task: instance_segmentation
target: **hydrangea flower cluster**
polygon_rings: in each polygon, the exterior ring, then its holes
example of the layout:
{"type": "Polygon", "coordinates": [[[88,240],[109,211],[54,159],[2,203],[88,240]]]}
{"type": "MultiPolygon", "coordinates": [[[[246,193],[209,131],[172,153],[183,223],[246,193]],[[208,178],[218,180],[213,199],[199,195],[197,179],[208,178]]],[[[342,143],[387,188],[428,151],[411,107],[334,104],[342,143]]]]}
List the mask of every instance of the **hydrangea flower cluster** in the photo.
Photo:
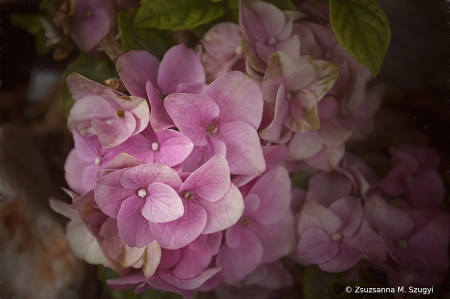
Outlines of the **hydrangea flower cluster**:
{"type": "Polygon", "coordinates": [[[120,278],[107,281],[115,289],[135,288],[137,294],[150,288],[182,294],[186,298],[192,298],[196,291],[215,290],[220,298],[248,298],[245,294],[271,294],[267,291],[292,286],[293,278],[280,259],[287,256],[303,265],[317,264],[321,269],[330,272],[354,271],[365,262],[382,269],[392,277],[391,284],[398,283],[400,277],[411,284],[432,285],[442,282],[449,265],[446,250],[450,235],[450,216],[440,209],[444,198],[445,188],[437,170],[440,158],[430,149],[406,146],[391,149],[393,169],[382,181],[378,179],[366,163],[345,150],[345,142],[350,139],[363,139],[372,132],[374,115],[381,100],[381,88],[365,89],[371,73],[343,50],[329,26],[303,21],[305,13],[279,10],[276,6],[260,0],[240,0],[240,25],[225,22],[214,26],[201,39],[205,51],[196,52],[181,44],[171,48],[160,61],[148,52],[131,50],[117,60],[117,69],[128,93],[122,93],[73,73],[67,79],[68,87],[76,102],[69,115],[68,126],[73,134],[75,147],[68,156],[65,167],[67,183],[73,191],[67,191],[73,198],[72,209],[52,201],[53,208],[71,219],[68,237],[78,256],[91,263],[106,264],[120,274],[120,278]],[[291,188],[290,173],[312,173],[307,190],[291,188]]]}

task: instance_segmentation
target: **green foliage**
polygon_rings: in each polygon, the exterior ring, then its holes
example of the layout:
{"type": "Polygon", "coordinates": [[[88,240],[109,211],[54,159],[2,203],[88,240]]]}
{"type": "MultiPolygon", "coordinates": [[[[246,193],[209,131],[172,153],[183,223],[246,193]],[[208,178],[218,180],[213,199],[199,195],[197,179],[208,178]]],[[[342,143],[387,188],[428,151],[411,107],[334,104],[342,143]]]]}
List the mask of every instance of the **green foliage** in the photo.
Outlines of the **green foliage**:
{"type": "Polygon", "coordinates": [[[40,14],[31,15],[17,14],[11,14],[9,18],[10,24],[17,27],[21,28],[25,30],[29,33],[35,36],[35,42],[36,52],[38,56],[44,55],[49,52],[51,48],[46,45],[47,41],[45,35],[45,31],[40,20],[44,16],[40,14]]]}
{"type": "Polygon", "coordinates": [[[169,48],[175,44],[168,32],[161,30],[150,28],[137,28],[133,26],[133,21],[136,15],[136,11],[130,10],[126,12],[118,12],[119,27],[122,41],[122,49],[124,53],[128,52],[130,50],[144,50],[152,54],[161,59],[169,48]]]}
{"type": "MultiPolygon", "coordinates": [[[[315,299],[319,298],[326,299],[354,299],[361,298],[361,294],[354,293],[357,285],[364,288],[373,287],[377,288],[382,287],[388,287],[376,283],[354,282],[346,279],[347,272],[337,273],[329,273],[321,270],[316,266],[307,266],[304,276],[303,285],[304,299],[315,299]],[[345,291],[347,287],[351,288],[350,292],[345,291]]],[[[377,293],[363,295],[365,299],[392,299],[394,298],[393,294],[377,293]]]]}
{"type": "Polygon", "coordinates": [[[200,25],[208,23],[224,15],[226,11],[225,6],[222,2],[213,2],[209,0],[141,0],[141,6],[134,20],[134,26],[139,27],[176,30],[187,29],[192,29],[200,25]]]}
{"type": "Polygon", "coordinates": [[[116,70],[115,66],[112,62],[106,55],[102,55],[99,59],[94,59],[89,57],[83,53],[80,54],[68,67],[63,75],[62,82],[62,105],[63,111],[67,116],[75,101],[72,98],[67,86],[66,82],[67,76],[74,72],[78,73],[83,76],[87,78],[95,81],[101,83],[105,80],[111,78],[120,78],[116,70]]]}
{"type": "Polygon", "coordinates": [[[330,21],[339,43],[344,49],[358,61],[365,65],[375,77],[377,75],[389,46],[391,35],[391,31],[389,25],[389,21],[376,0],[330,0],[330,21]]]}
{"type": "Polygon", "coordinates": [[[119,278],[119,275],[113,270],[109,268],[106,268],[100,265],[101,266],[97,266],[97,276],[100,282],[102,283],[104,291],[108,293],[111,299],[179,299],[183,298],[180,295],[168,292],[152,290],[148,290],[144,292],[139,294],[135,294],[132,290],[119,291],[111,288],[106,284],[106,280],[110,279],[119,278]]]}
{"type": "Polygon", "coordinates": [[[266,2],[270,3],[274,5],[281,10],[290,10],[297,11],[297,9],[294,3],[290,0],[263,0],[266,2]]]}

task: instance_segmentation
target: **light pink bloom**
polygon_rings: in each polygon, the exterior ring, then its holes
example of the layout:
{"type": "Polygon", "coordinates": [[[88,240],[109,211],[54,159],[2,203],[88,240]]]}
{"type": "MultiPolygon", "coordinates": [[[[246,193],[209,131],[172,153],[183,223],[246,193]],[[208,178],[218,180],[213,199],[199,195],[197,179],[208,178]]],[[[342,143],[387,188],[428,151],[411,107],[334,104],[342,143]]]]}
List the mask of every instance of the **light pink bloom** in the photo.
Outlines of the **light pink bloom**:
{"type": "Polygon", "coordinates": [[[290,207],[291,199],[289,174],[283,167],[277,167],[260,178],[244,198],[245,208],[243,215],[237,224],[226,230],[226,242],[223,246],[217,258],[217,265],[223,267],[222,274],[226,283],[236,283],[257,268],[259,264],[273,262],[290,253],[294,247],[294,220],[290,207]]]}
{"type": "Polygon", "coordinates": [[[310,200],[305,203],[301,212],[298,227],[298,231],[300,235],[300,241],[297,248],[297,259],[301,264],[306,265],[316,264],[323,270],[329,272],[340,272],[348,270],[352,267],[362,258],[366,258],[376,264],[383,262],[386,258],[386,251],[380,243],[380,238],[363,217],[363,208],[359,199],[352,197],[340,199],[334,202],[327,208],[315,202],[315,200],[310,200]]]}
{"type": "Polygon", "coordinates": [[[70,131],[76,129],[83,135],[97,135],[103,147],[108,148],[114,147],[120,144],[132,136],[139,133],[147,127],[149,119],[149,109],[145,99],[131,96],[131,97],[124,95],[75,73],[73,73],[67,77],[67,84],[73,98],[76,102],[70,111],[68,118],[68,127],[70,131]]]}
{"type": "Polygon", "coordinates": [[[117,66],[120,77],[131,94],[149,100],[151,108],[150,115],[150,123],[155,130],[163,130],[174,126],[173,122],[167,113],[164,107],[164,101],[167,95],[178,92],[185,92],[197,94],[201,92],[206,87],[205,82],[205,73],[200,60],[194,50],[187,48],[182,43],[168,50],[160,63],[156,57],[145,51],[138,51],[132,50],[118,58],[117,66]]]}
{"type": "Polygon", "coordinates": [[[193,141],[194,148],[191,154],[184,163],[184,171],[193,171],[215,155],[221,155],[226,157],[232,174],[259,175],[265,170],[265,164],[258,135],[256,131],[260,124],[263,106],[263,101],[260,88],[252,79],[240,72],[229,72],[212,83],[200,95],[188,94],[170,94],[165,101],[165,106],[170,116],[179,130],[193,141]]]}
{"type": "Polygon", "coordinates": [[[240,45],[240,30],[238,25],[230,22],[227,22],[221,23],[215,25],[206,33],[201,41],[206,51],[202,57],[202,61],[206,74],[206,82],[210,83],[218,78],[222,75],[232,70],[234,65],[241,59],[245,59],[242,48],[240,45]]]}

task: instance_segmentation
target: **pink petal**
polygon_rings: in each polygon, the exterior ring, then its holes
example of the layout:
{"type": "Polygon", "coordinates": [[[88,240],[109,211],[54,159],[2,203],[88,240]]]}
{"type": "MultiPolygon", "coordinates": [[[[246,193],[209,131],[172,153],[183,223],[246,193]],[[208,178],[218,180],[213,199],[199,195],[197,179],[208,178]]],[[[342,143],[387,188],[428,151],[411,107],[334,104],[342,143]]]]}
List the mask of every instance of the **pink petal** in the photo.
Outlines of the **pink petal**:
{"type": "Polygon", "coordinates": [[[199,275],[199,276],[188,279],[180,279],[173,274],[170,270],[161,270],[160,275],[163,280],[169,283],[174,286],[183,290],[193,290],[199,287],[209,279],[219,272],[222,268],[209,268],[199,275]]]}
{"type": "Polygon", "coordinates": [[[167,51],[163,58],[159,69],[157,83],[162,93],[167,94],[175,93],[178,85],[182,83],[188,84],[205,83],[205,73],[199,57],[194,50],[187,48],[184,44],[180,44],[173,47],[167,51]]]}
{"type": "Polygon", "coordinates": [[[123,188],[120,184],[120,180],[122,175],[128,169],[122,169],[113,172],[99,179],[96,183],[94,189],[95,201],[102,211],[107,215],[117,219],[121,203],[127,198],[135,195],[135,191],[123,188]]]}
{"type": "Polygon", "coordinates": [[[445,194],[445,187],[442,178],[438,172],[434,170],[428,169],[422,169],[415,174],[413,180],[410,185],[411,191],[411,200],[415,208],[440,208],[444,200],[445,194]]]}
{"type": "Polygon", "coordinates": [[[155,273],[160,263],[161,259],[161,247],[155,240],[146,246],[146,251],[143,257],[144,259],[144,264],[142,268],[142,270],[144,274],[144,276],[148,278],[153,276],[155,273]]]}
{"type": "Polygon", "coordinates": [[[205,226],[201,234],[209,234],[221,231],[235,224],[239,219],[242,215],[244,210],[244,202],[241,194],[239,190],[235,185],[231,184],[231,186],[225,195],[218,201],[214,202],[202,201],[204,200],[198,202],[205,210],[207,214],[207,218],[205,226]]]}
{"type": "Polygon", "coordinates": [[[199,95],[206,89],[208,85],[204,83],[188,84],[183,83],[183,84],[178,85],[176,92],[177,93],[184,93],[195,94],[199,95]]]}
{"type": "Polygon", "coordinates": [[[278,52],[282,52],[291,56],[295,57],[300,58],[300,42],[299,37],[295,35],[290,38],[286,40],[278,42],[275,45],[271,46],[261,42],[256,42],[256,51],[263,61],[268,63],[273,53],[278,52]]]}
{"type": "Polygon", "coordinates": [[[323,147],[323,140],[320,134],[316,131],[311,131],[309,132],[305,132],[295,133],[289,144],[289,158],[295,160],[300,160],[312,157],[318,153],[323,147]]]}
{"type": "Polygon", "coordinates": [[[226,156],[226,145],[218,136],[212,135],[207,138],[208,143],[204,146],[195,146],[191,153],[186,159],[183,164],[183,171],[192,172],[209,160],[213,157],[217,155],[226,156]]]}
{"type": "Polygon", "coordinates": [[[264,171],[266,166],[260,144],[259,137],[255,129],[245,122],[237,121],[236,122],[225,124],[219,127],[218,133],[224,142],[225,142],[227,151],[226,156],[230,169],[230,173],[235,174],[255,175],[256,176],[260,174],[264,171]]]}
{"type": "Polygon", "coordinates": [[[184,215],[176,220],[164,223],[150,223],[152,232],[158,242],[163,248],[172,249],[170,250],[178,249],[187,245],[198,237],[204,229],[207,217],[207,214],[204,208],[191,201],[184,201],[184,215]]]}
{"type": "Polygon", "coordinates": [[[222,244],[222,231],[221,231],[207,235],[207,243],[211,250],[213,256],[217,254],[222,244]]]}
{"type": "Polygon", "coordinates": [[[308,184],[308,192],[306,198],[307,201],[313,199],[318,203],[326,207],[336,200],[341,198],[345,198],[349,196],[352,189],[352,182],[348,179],[334,172],[328,173],[320,172],[309,179],[308,184]]]}
{"type": "Polygon", "coordinates": [[[343,221],[330,210],[316,203],[315,200],[310,200],[305,203],[301,212],[298,227],[299,234],[301,235],[307,230],[314,227],[322,229],[325,232],[330,236],[337,232],[341,229],[343,225],[343,221]]]}
{"type": "Polygon", "coordinates": [[[271,225],[278,221],[285,216],[290,207],[291,201],[291,192],[290,194],[291,184],[289,174],[285,168],[280,166],[270,171],[260,178],[250,191],[249,194],[257,194],[261,200],[258,210],[251,215],[252,218],[264,225],[271,225]]]}
{"type": "Polygon", "coordinates": [[[217,258],[217,265],[223,267],[222,274],[226,283],[235,283],[243,279],[248,274],[255,270],[261,261],[263,254],[263,249],[262,245],[256,236],[251,231],[244,229],[240,229],[240,246],[236,248],[232,248],[225,244],[220,251],[217,258]]]}
{"type": "Polygon", "coordinates": [[[304,160],[308,165],[314,168],[324,171],[330,171],[337,167],[337,166],[343,157],[345,152],[345,148],[343,144],[342,146],[329,148],[325,147],[314,156],[304,160]]]}
{"type": "MultiPolygon", "coordinates": [[[[104,91],[109,89],[109,88],[101,84],[84,77],[77,73],[72,73],[66,78],[68,88],[71,95],[74,100],[78,100],[87,96],[97,96],[104,97],[104,91]]],[[[117,94],[124,95],[124,94],[117,92],[117,94]]]]}
{"type": "Polygon", "coordinates": [[[220,110],[220,114],[217,120],[217,124],[224,124],[236,121],[245,121],[256,129],[260,126],[264,101],[263,100],[261,90],[257,83],[252,79],[246,75],[237,71],[227,73],[216,80],[207,87],[201,94],[203,96],[212,99],[218,106],[220,110]]]}
{"type": "Polygon", "coordinates": [[[181,257],[179,261],[176,266],[172,269],[172,273],[178,278],[183,279],[189,279],[201,275],[206,269],[211,262],[212,255],[210,247],[206,245],[201,248],[197,250],[193,250],[188,246],[184,247],[181,251],[181,257]]]}
{"type": "Polygon", "coordinates": [[[307,230],[301,234],[300,241],[297,248],[299,256],[299,261],[302,265],[321,264],[325,263],[333,259],[337,255],[339,251],[339,247],[336,241],[335,243],[326,232],[320,228],[311,227],[307,230]]]}
{"type": "Polygon", "coordinates": [[[284,125],[294,132],[301,132],[314,131],[320,129],[320,123],[317,104],[318,99],[313,93],[306,89],[302,89],[295,95],[293,95],[290,101],[290,110],[287,116],[284,120],[284,125]]]}
{"type": "Polygon", "coordinates": [[[206,139],[208,126],[212,125],[214,120],[218,117],[220,112],[219,107],[215,102],[202,96],[187,94],[172,94],[167,97],[165,101],[165,106],[168,112],[181,132],[187,136],[197,146],[203,146],[207,143],[206,139]]]}
{"type": "Polygon", "coordinates": [[[323,139],[325,146],[330,147],[335,147],[342,146],[345,142],[345,141],[349,139],[352,133],[338,125],[334,122],[330,120],[322,118],[320,121],[320,125],[321,127],[319,132],[323,139]]]}
{"type": "Polygon", "coordinates": [[[133,134],[136,127],[136,120],[130,112],[125,111],[125,116],[120,119],[110,119],[111,123],[96,119],[92,119],[92,126],[95,132],[98,136],[101,143],[103,147],[107,148],[111,148],[117,146],[125,141],[133,134]]]}
{"type": "Polygon", "coordinates": [[[76,149],[72,149],[69,154],[67,158],[64,166],[65,174],[65,178],[67,183],[71,189],[80,194],[83,194],[93,188],[94,181],[92,185],[93,186],[85,185],[85,181],[83,177],[84,172],[91,164],[84,161],[79,158],[76,149]]]}
{"type": "Polygon", "coordinates": [[[245,1],[243,8],[243,17],[249,31],[255,38],[261,42],[267,42],[268,37],[274,36],[281,32],[284,27],[286,23],[286,18],[282,11],[272,4],[267,3],[263,1],[245,1]]]}
{"type": "Polygon", "coordinates": [[[151,108],[150,115],[150,122],[152,126],[155,130],[163,130],[174,126],[173,122],[168,114],[164,105],[164,99],[156,89],[152,82],[148,81],[146,84],[146,88],[151,108]]]}
{"type": "Polygon", "coordinates": [[[145,189],[153,183],[161,183],[166,184],[176,190],[181,186],[181,180],[176,172],[169,167],[157,164],[145,164],[133,167],[124,172],[120,180],[120,184],[125,188],[130,189],[135,189],[135,190],[144,188],[145,189]]]}
{"type": "Polygon", "coordinates": [[[147,99],[146,82],[149,81],[155,84],[157,79],[159,66],[159,62],[156,57],[145,51],[141,50],[141,51],[132,50],[119,57],[117,61],[117,69],[122,80],[125,86],[131,95],[147,99]]]}
{"type": "Polygon", "coordinates": [[[239,46],[240,38],[240,31],[238,25],[230,22],[223,22],[215,25],[206,33],[201,41],[207,52],[214,57],[215,60],[219,59],[230,60],[236,55],[236,47],[239,46]]]}
{"type": "Polygon", "coordinates": [[[160,268],[170,268],[174,267],[179,260],[181,255],[181,251],[180,249],[176,250],[170,250],[162,248],[161,251],[162,255],[160,264],[159,265],[160,268]]]}
{"type": "Polygon", "coordinates": [[[361,202],[361,200],[353,197],[349,197],[340,199],[334,202],[330,205],[329,209],[342,220],[343,224],[343,228],[341,231],[342,237],[351,237],[358,229],[360,227],[363,215],[363,208],[361,202]]]}
{"type": "Polygon", "coordinates": [[[155,132],[158,137],[158,142],[160,147],[155,162],[172,167],[183,162],[186,158],[191,152],[193,148],[193,144],[191,140],[183,134],[174,130],[167,129],[167,130],[159,131],[155,132]]]}
{"type": "Polygon", "coordinates": [[[155,182],[147,188],[147,195],[145,198],[145,203],[142,208],[142,215],[149,221],[153,223],[161,223],[173,221],[181,217],[184,213],[184,209],[183,204],[180,198],[176,192],[173,188],[167,185],[155,182]]]}
{"type": "Polygon", "coordinates": [[[197,198],[211,202],[215,202],[221,199],[230,188],[230,173],[227,161],[222,155],[216,155],[191,174],[180,187],[179,192],[187,191],[197,198]]]}
{"type": "Polygon", "coordinates": [[[118,214],[117,221],[119,232],[126,244],[131,247],[142,247],[148,244],[154,240],[154,238],[151,232],[149,225],[148,220],[142,216],[141,210],[144,205],[145,201],[137,196],[131,196],[124,200],[121,206],[120,210],[118,214]]]}

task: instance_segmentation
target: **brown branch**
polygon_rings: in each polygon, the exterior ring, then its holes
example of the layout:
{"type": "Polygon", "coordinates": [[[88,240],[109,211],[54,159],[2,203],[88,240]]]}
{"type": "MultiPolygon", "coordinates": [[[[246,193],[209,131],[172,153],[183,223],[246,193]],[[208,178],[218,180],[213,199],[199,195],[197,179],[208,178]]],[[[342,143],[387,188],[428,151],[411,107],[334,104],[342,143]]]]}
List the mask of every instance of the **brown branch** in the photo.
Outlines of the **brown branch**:
{"type": "Polygon", "coordinates": [[[113,34],[109,33],[99,42],[99,44],[105,52],[115,64],[117,63],[117,59],[122,55],[122,51],[121,47],[117,41],[112,35],[113,34]]]}

